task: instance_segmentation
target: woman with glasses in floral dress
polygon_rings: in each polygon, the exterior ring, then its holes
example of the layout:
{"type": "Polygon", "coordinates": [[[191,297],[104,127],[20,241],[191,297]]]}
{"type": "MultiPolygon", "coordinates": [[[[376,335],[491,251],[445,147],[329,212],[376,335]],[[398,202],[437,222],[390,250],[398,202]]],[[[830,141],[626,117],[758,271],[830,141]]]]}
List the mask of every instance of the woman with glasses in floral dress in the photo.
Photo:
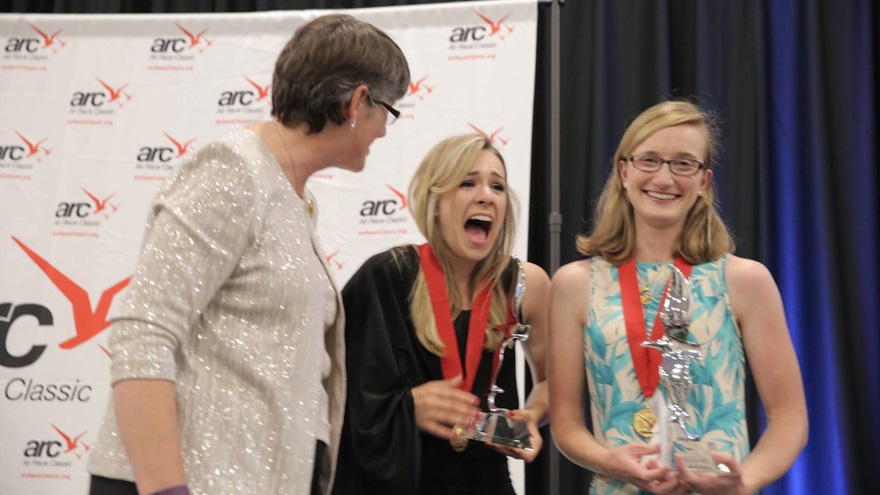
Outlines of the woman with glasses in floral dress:
{"type": "Polygon", "coordinates": [[[596,208],[593,233],[577,238],[577,249],[588,258],[562,266],[554,276],[551,289],[549,374],[552,430],[559,448],[570,460],[594,472],[591,494],[698,493],[705,495],[751,494],[783,475],[791,466],[807,439],[807,414],[799,367],[788,331],[779,291],[768,270],[758,262],[734,256],[732,238],[716,210],[712,163],[718,151],[712,118],[690,102],[667,101],[647,109],[629,125],[615,154],[612,170],[596,208]],[[715,448],[708,463],[719,467],[717,474],[690,470],[680,453],[672,457],[668,465],[658,458],[661,426],[650,402],[656,392],[670,397],[659,379],[659,353],[641,343],[662,338],[663,325],[656,321],[673,266],[686,275],[690,314],[687,341],[702,354],[702,361],[690,361],[690,386],[685,407],[687,425],[705,444],[715,448]],[[746,361],[767,413],[768,427],[750,453],[745,408],[746,361]],[[586,428],[584,406],[590,403],[593,428],[586,428]],[[584,391],[589,389],[589,401],[584,401],[584,391]]]}

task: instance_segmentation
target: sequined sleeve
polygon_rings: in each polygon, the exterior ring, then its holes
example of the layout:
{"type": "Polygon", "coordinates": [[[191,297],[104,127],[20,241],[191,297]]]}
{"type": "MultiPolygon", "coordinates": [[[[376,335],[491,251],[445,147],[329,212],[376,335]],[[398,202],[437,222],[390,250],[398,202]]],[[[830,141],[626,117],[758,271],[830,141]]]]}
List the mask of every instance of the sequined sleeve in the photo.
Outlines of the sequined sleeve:
{"type": "Polygon", "coordinates": [[[113,382],[134,378],[162,379],[176,381],[175,351],[192,338],[190,330],[213,296],[235,270],[244,248],[254,239],[258,204],[254,182],[245,163],[233,148],[221,143],[215,143],[202,150],[173,176],[156,198],[152,207],[138,264],[127,295],[120,309],[111,320],[110,349],[112,357],[111,376],[113,382]]]}

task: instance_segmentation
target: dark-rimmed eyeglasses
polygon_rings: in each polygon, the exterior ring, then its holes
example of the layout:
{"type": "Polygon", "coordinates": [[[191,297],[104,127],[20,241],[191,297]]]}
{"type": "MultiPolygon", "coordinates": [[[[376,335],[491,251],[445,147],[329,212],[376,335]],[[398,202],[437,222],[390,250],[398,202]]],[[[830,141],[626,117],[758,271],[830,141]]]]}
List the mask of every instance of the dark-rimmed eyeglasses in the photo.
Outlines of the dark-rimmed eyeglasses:
{"type": "Polygon", "coordinates": [[[386,125],[391,125],[397,121],[400,116],[401,112],[393,107],[389,104],[381,100],[376,99],[368,95],[369,100],[375,104],[379,105],[385,108],[387,112],[387,116],[386,125]]]}
{"type": "Polygon", "coordinates": [[[693,159],[684,158],[664,159],[652,154],[647,154],[632,155],[625,157],[625,160],[631,162],[636,169],[646,172],[656,172],[660,170],[664,164],[668,164],[671,173],[681,176],[692,176],[696,174],[705,167],[705,164],[693,159]]]}

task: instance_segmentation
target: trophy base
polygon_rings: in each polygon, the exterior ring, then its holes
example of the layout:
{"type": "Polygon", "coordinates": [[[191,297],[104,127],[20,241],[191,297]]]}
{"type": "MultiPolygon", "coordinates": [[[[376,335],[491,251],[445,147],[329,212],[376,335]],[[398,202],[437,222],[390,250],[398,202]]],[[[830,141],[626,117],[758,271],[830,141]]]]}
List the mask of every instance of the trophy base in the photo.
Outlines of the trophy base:
{"type": "Polygon", "coordinates": [[[532,450],[526,421],[514,420],[508,417],[503,413],[488,413],[478,412],[463,436],[469,439],[526,450],[532,450]]]}
{"type": "MultiPolygon", "coordinates": [[[[720,464],[711,458],[710,451],[717,450],[713,442],[697,440],[677,440],[673,442],[672,450],[673,454],[681,454],[685,464],[688,468],[695,473],[704,474],[720,474],[730,472],[726,465],[720,464]]],[[[677,470],[677,465],[673,462],[672,467],[677,470]]]]}

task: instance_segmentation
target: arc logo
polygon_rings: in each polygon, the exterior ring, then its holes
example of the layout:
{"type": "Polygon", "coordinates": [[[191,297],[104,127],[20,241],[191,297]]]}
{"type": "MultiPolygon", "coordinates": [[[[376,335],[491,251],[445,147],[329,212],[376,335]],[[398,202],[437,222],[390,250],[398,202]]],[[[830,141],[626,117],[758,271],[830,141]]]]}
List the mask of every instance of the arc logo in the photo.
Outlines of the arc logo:
{"type": "Polygon", "coordinates": [[[175,137],[166,132],[162,132],[172,146],[142,146],[138,151],[136,159],[138,163],[137,168],[157,169],[162,168],[158,163],[166,164],[183,156],[190,150],[190,146],[197,138],[193,137],[186,141],[175,137]]]}
{"type": "Polygon", "coordinates": [[[427,80],[430,75],[426,75],[416,81],[410,81],[406,95],[408,97],[416,97],[422,100],[434,90],[434,86],[428,85],[427,80]]]}
{"type": "Polygon", "coordinates": [[[63,31],[60,28],[49,35],[49,30],[42,29],[34,24],[28,23],[28,26],[35,32],[38,37],[22,37],[18,38],[14,37],[8,39],[4,51],[8,54],[27,54],[32,55],[38,52],[50,52],[54,55],[68,44],[58,35],[63,31]]]}
{"type": "Polygon", "coordinates": [[[450,43],[470,43],[499,40],[503,41],[514,32],[515,27],[505,22],[509,18],[510,14],[497,18],[491,18],[479,11],[475,10],[476,15],[482,23],[477,25],[454,27],[449,38],[450,43]]]}
{"type": "Polygon", "coordinates": [[[96,78],[97,82],[107,91],[77,91],[73,93],[70,103],[71,111],[79,111],[83,113],[91,113],[96,110],[99,113],[109,113],[105,110],[101,111],[105,105],[115,108],[122,108],[132,100],[133,94],[125,90],[130,85],[127,83],[117,86],[106,82],[100,78],[96,78]]]}
{"type": "Polygon", "coordinates": [[[103,291],[96,307],[92,309],[89,294],[80,286],[23,243],[13,236],[13,240],[49,279],[68,300],[72,308],[75,330],[75,335],[59,344],[59,348],[67,350],[73,349],[88,341],[106,329],[110,324],[107,320],[107,316],[114,297],[129,284],[131,277],[126,278],[103,291]]]}
{"type": "Polygon", "coordinates": [[[99,197],[82,187],[80,188],[92,202],[63,202],[59,203],[55,213],[56,219],[84,219],[89,218],[94,215],[102,215],[106,220],[119,209],[119,205],[110,201],[116,195],[114,193],[104,197],[99,197]]]}
{"type": "Polygon", "coordinates": [[[234,107],[248,107],[254,104],[263,101],[267,106],[271,104],[270,92],[271,84],[266,85],[262,85],[247,76],[243,76],[244,78],[254,90],[249,89],[241,90],[223,91],[218,100],[218,105],[222,113],[225,109],[226,112],[240,111],[240,108],[234,107]]]}
{"type": "Polygon", "coordinates": [[[405,194],[391,186],[386,184],[392,196],[366,201],[361,204],[359,225],[369,228],[365,230],[359,230],[358,235],[395,234],[393,235],[407,234],[407,229],[403,227],[395,229],[384,228],[394,224],[398,224],[406,222],[409,216],[397,214],[408,207],[408,201],[405,194]],[[370,227],[380,227],[375,229],[370,227]]]}
{"type": "Polygon", "coordinates": [[[467,124],[476,132],[482,135],[488,139],[490,143],[497,147],[504,147],[509,143],[509,138],[505,138],[500,135],[501,131],[505,128],[503,126],[494,130],[491,133],[484,130],[471,123],[467,124]]]}
{"type": "Polygon", "coordinates": [[[91,445],[87,443],[83,437],[87,434],[87,430],[77,433],[63,430],[53,423],[49,423],[55,434],[54,438],[43,440],[31,440],[27,441],[23,454],[25,458],[25,465],[61,467],[69,467],[71,463],[59,463],[56,459],[63,456],[74,456],[80,460],[85,453],[91,450],[91,445]]]}
{"type": "Polygon", "coordinates": [[[173,23],[177,28],[185,37],[179,37],[155,38],[151,46],[150,51],[154,54],[161,54],[172,53],[179,54],[188,51],[194,50],[202,53],[213,44],[213,41],[204,36],[208,29],[204,29],[197,33],[178,23],[173,23]]]}
{"type": "Polygon", "coordinates": [[[35,139],[24,135],[17,130],[12,130],[18,138],[19,142],[11,144],[0,144],[0,161],[18,162],[30,160],[36,160],[38,163],[51,154],[52,150],[44,145],[48,138],[47,136],[40,139],[35,139]]]}
{"type": "MultiPolygon", "coordinates": [[[[407,199],[404,194],[391,186],[386,184],[386,186],[394,195],[396,199],[388,199],[368,200],[363,203],[360,212],[360,217],[390,216],[399,211],[405,210],[407,205],[407,199]]],[[[364,223],[363,219],[360,223],[364,223]]]]}

